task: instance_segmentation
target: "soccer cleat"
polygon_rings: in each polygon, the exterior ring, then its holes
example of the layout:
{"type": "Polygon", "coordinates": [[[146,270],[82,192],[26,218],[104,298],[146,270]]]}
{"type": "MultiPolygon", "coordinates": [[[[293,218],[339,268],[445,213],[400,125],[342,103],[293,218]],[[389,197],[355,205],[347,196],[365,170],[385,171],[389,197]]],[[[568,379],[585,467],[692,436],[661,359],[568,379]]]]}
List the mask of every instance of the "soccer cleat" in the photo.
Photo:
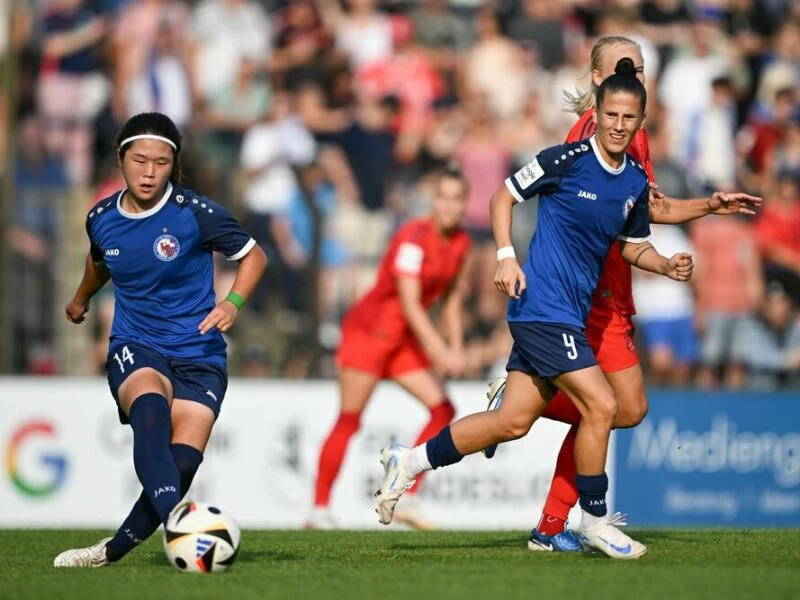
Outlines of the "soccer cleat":
{"type": "Polygon", "coordinates": [[[568,529],[551,536],[549,536],[538,531],[535,527],[531,532],[528,542],[528,550],[533,551],[556,552],[580,552],[583,548],[581,543],[576,534],[568,529]]]}
{"type": "Polygon", "coordinates": [[[310,530],[334,530],[338,528],[335,520],[329,509],[326,507],[314,507],[305,525],[305,529],[310,530]]]}
{"type": "Polygon", "coordinates": [[[409,451],[407,447],[396,443],[392,443],[381,451],[381,460],[384,470],[383,480],[380,489],[376,491],[375,496],[377,500],[376,512],[379,516],[379,522],[387,525],[392,522],[395,507],[399,499],[414,483],[415,479],[407,474],[402,465],[402,460],[409,451]]]}
{"type": "Polygon", "coordinates": [[[635,559],[644,555],[648,551],[645,545],[631,538],[616,527],[626,525],[624,516],[617,513],[610,518],[604,518],[591,527],[581,527],[580,540],[584,547],[597,550],[613,558],[622,559],[635,559]]]}
{"type": "MultiPolygon", "coordinates": [[[[497,379],[489,384],[489,389],[486,395],[488,402],[487,411],[498,410],[502,403],[506,382],[506,376],[497,379]]],[[[498,449],[498,444],[494,444],[482,450],[483,455],[488,459],[492,459],[498,449]]]]}
{"type": "Polygon", "coordinates": [[[398,523],[406,524],[416,530],[429,531],[438,530],[437,526],[424,518],[420,509],[420,503],[414,494],[405,500],[402,506],[397,508],[394,515],[393,520],[398,523]]]}
{"type": "Polygon", "coordinates": [[[55,567],[69,567],[94,568],[106,566],[110,564],[106,554],[106,545],[113,538],[109,537],[87,548],[73,549],[67,550],[59,554],[55,559],[53,565],[55,567]]]}

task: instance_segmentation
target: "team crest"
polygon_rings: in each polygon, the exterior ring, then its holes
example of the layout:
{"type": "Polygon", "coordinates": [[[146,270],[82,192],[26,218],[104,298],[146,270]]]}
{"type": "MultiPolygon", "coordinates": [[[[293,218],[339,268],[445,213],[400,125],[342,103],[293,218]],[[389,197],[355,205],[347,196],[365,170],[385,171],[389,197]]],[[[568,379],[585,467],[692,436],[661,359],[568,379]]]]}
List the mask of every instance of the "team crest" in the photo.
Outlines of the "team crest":
{"type": "Polygon", "coordinates": [[[166,262],[174,260],[178,255],[180,251],[180,243],[174,236],[167,234],[163,234],[156,239],[153,246],[154,253],[158,259],[166,262]]]}
{"type": "Polygon", "coordinates": [[[623,211],[625,219],[627,219],[635,203],[635,198],[630,194],[626,200],[623,211]]]}

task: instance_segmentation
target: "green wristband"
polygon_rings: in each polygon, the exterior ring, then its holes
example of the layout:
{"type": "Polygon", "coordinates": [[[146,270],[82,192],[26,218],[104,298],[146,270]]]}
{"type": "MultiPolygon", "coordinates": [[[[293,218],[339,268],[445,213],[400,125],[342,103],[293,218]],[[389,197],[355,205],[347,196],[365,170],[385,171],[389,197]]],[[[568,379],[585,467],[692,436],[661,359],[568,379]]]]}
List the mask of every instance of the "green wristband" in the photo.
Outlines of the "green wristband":
{"type": "Polygon", "coordinates": [[[226,300],[230,301],[239,311],[244,307],[245,303],[245,299],[239,294],[233,291],[232,291],[227,295],[226,300]]]}

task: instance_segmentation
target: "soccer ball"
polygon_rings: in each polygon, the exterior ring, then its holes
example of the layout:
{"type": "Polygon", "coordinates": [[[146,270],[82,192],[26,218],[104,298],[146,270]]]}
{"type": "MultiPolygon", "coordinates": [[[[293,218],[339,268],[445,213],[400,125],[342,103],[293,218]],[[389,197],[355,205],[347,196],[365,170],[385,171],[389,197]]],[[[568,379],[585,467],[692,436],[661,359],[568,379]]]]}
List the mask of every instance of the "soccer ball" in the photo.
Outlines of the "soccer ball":
{"type": "Polygon", "coordinates": [[[241,534],[240,529],[234,520],[222,510],[209,504],[185,501],[176,506],[170,514],[164,529],[164,548],[170,563],[181,571],[206,573],[226,571],[233,563],[239,550],[241,534]]]}

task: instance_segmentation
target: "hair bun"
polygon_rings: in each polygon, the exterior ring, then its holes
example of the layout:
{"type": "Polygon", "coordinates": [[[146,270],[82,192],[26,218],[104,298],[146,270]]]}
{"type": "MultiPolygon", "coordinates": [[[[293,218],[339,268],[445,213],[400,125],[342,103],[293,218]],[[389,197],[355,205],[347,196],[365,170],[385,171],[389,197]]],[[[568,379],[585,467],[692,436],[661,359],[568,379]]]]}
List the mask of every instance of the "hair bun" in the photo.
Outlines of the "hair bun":
{"type": "Polygon", "coordinates": [[[636,78],[636,68],[634,63],[632,59],[628,57],[622,57],[617,63],[615,67],[615,73],[619,75],[627,76],[636,78]]]}

